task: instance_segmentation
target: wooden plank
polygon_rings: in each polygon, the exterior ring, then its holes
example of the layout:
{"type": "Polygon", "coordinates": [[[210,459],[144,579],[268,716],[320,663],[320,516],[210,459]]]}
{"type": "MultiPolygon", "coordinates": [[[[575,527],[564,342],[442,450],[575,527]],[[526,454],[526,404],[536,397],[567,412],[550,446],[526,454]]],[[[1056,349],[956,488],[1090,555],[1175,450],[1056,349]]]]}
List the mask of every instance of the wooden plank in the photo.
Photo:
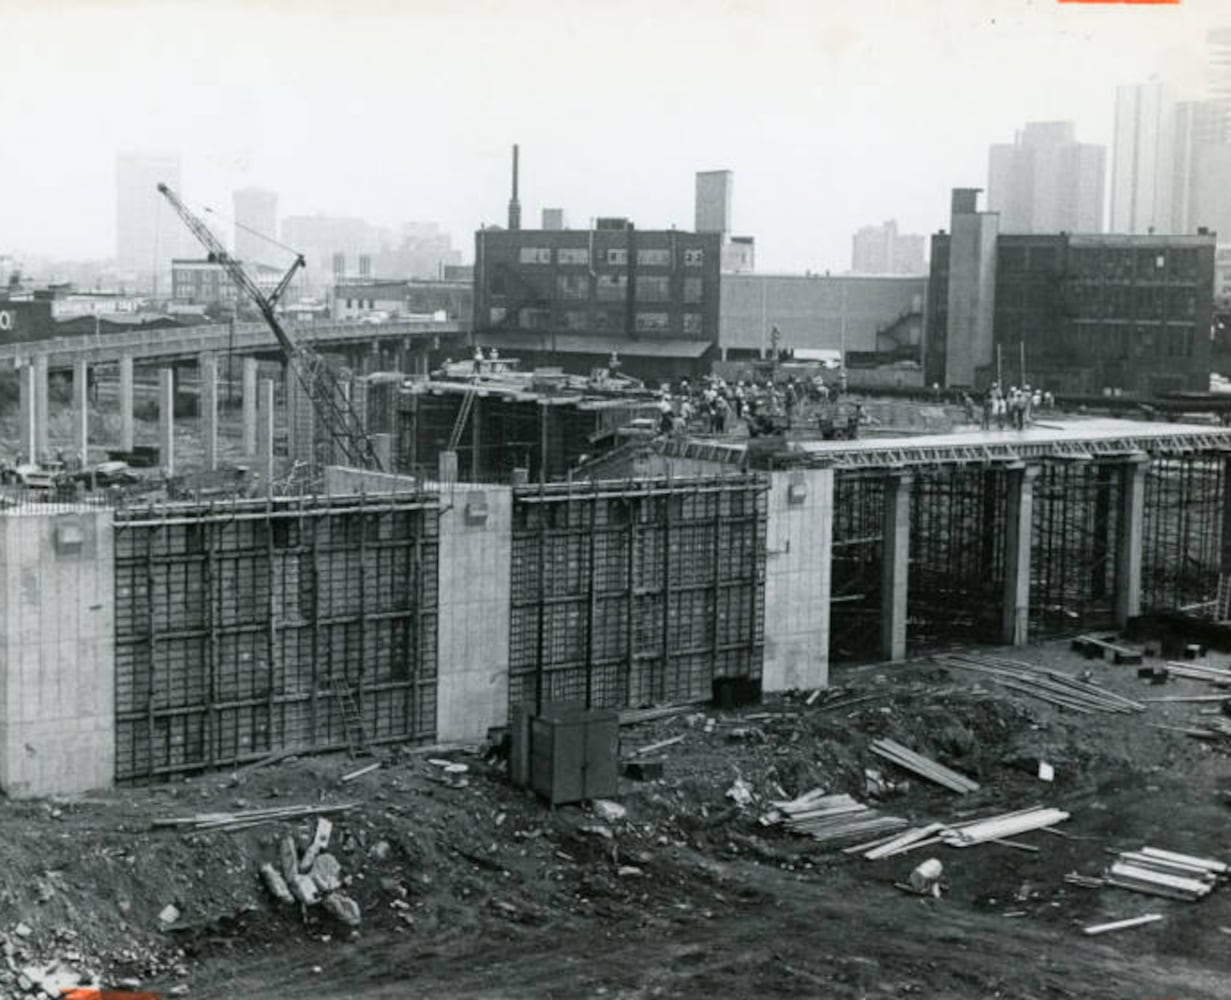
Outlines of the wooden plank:
{"type": "Polygon", "coordinates": [[[1083,928],[1083,933],[1090,936],[1127,929],[1161,921],[1163,917],[1159,914],[1147,914],[1142,916],[1101,924],[1088,926],[1083,928]]]}

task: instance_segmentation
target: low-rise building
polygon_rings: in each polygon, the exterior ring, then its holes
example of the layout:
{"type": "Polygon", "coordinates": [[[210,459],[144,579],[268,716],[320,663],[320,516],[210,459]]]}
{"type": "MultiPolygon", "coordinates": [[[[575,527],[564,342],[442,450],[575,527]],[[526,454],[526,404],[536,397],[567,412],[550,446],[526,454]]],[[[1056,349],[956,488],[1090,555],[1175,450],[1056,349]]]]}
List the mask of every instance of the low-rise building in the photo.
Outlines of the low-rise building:
{"type": "Polygon", "coordinates": [[[519,355],[529,363],[556,365],[584,373],[617,353],[626,372],[639,377],[669,377],[705,372],[719,338],[721,234],[638,229],[624,219],[600,219],[593,230],[525,230],[483,229],[476,234],[474,340],[477,345],[519,355]]]}
{"type": "Polygon", "coordinates": [[[1189,235],[1052,234],[1021,235],[997,233],[997,214],[976,211],[973,188],[955,192],[952,235],[942,232],[933,237],[925,376],[929,383],[983,389],[993,381],[1046,388],[1058,394],[1147,396],[1173,391],[1205,391],[1209,386],[1211,329],[1215,271],[1215,236],[1208,232],[1189,235]]]}
{"type": "Polygon", "coordinates": [[[404,279],[391,280],[345,281],[334,286],[332,297],[332,316],[338,320],[352,320],[381,315],[390,318],[444,314],[448,320],[470,321],[473,308],[473,285],[465,280],[404,279]]]}

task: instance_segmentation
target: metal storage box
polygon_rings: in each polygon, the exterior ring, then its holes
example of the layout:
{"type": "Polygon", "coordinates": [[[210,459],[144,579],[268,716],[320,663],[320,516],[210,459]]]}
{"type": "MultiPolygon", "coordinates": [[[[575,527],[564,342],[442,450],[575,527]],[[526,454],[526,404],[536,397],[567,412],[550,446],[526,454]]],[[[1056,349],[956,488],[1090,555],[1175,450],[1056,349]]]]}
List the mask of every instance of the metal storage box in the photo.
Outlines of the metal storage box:
{"type": "Polygon", "coordinates": [[[530,719],[530,787],[554,806],[616,795],[618,791],[618,713],[608,709],[586,709],[578,705],[555,704],[544,706],[542,713],[530,719]]]}

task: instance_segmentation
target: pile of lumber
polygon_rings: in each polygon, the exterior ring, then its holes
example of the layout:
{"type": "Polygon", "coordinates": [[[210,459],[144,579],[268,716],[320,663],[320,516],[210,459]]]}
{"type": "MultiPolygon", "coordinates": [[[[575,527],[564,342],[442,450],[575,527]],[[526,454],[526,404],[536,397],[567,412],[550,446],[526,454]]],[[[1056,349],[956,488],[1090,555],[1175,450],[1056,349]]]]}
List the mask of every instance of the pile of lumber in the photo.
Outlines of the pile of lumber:
{"type": "Polygon", "coordinates": [[[816,841],[830,841],[893,829],[900,829],[908,824],[903,818],[883,814],[857,801],[847,794],[826,794],[823,789],[815,789],[793,800],[772,802],[773,811],[763,818],[764,823],[779,823],[792,832],[813,837],[816,841]]]}
{"type": "Polygon", "coordinates": [[[1050,827],[1069,818],[1069,812],[1050,807],[1035,806],[1026,809],[979,819],[960,824],[948,826],[938,834],[941,841],[952,847],[966,847],[986,842],[1004,842],[1009,838],[1023,833],[1050,827]]]}
{"type": "Polygon", "coordinates": [[[203,831],[207,830],[228,831],[246,829],[266,823],[346,812],[357,807],[358,802],[331,804],[287,806],[225,813],[202,813],[187,817],[154,819],[152,825],[156,828],[179,828],[192,831],[203,831]]]}
{"type": "Polygon", "coordinates": [[[1231,671],[1191,662],[1166,661],[1165,668],[1169,674],[1187,679],[1199,680],[1219,686],[1231,686],[1231,671]]]}
{"type": "Polygon", "coordinates": [[[921,755],[892,740],[885,738],[874,741],[869,748],[877,755],[903,768],[960,794],[965,794],[979,789],[980,785],[969,778],[921,755]]]}
{"type": "Polygon", "coordinates": [[[1099,687],[1060,671],[1034,667],[1029,664],[985,654],[957,653],[938,658],[945,666],[985,675],[1004,687],[1080,714],[1103,712],[1114,714],[1126,714],[1145,711],[1146,706],[1137,701],[1099,687]]]}
{"type": "Polygon", "coordinates": [[[1137,851],[1121,852],[1105,874],[1107,884],[1142,893],[1186,901],[1195,901],[1208,895],[1220,875],[1226,875],[1229,866],[1219,861],[1171,852],[1146,846],[1137,851]]]}
{"type": "Polygon", "coordinates": [[[1105,639],[1093,635],[1087,634],[1076,637],[1071,640],[1071,649],[1082,653],[1089,658],[1103,658],[1106,652],[1113,653],[1113,659],[1116,664],[1141,664],[1143,655],[1142,651],[1118,644],[1109,639],[1105,639]]]}

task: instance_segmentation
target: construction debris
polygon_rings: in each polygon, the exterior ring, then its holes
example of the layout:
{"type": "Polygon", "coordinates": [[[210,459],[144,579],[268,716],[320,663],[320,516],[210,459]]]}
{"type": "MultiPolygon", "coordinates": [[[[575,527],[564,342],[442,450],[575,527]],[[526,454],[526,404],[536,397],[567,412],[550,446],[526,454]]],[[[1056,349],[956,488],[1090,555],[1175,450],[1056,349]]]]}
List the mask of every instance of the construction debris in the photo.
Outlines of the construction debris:
{"type": "Polygon", "coordinates": [[[883,814],[857,801],[847,794],[827,795],[823,789],[817,788],[793,800],[771,802],[773,810],[760,820],[766,825],[781,824],[794,833],[810,836],[819,841],[827,841],[904,827],[907,821],[902,818],[883,814]]]}
{"type": "Polygon", "coordinates": [[[1113,661],[1117,664],[1140,664],[1142,660],[1142,651],[1117,644],[1110,639],[1103,639],[1089,634],[1076,637],[1071,642],[1071,648],[1075,651],[1081,652],[1088,658],[1103,658],[1106,652],[1113,653],[1113,661]]]}
{"type": "Polygon", "coordinates": [[[1070,817],[1069,813],[1055,808],[1033,807],[1027,809],[976,820],[963,824],[948,826],[939,834],[941,840],[950,846],[965,847],[990,841],[1003,841],[1016,835],[1051,826],[1070,817]]]}
{"type": "Polygon", "coordinates": [[[1145,711],[1145,705],[1116,693],[1095,686],[1061,671],[1036,668],[1029,664],[985,654],[966,654],[951,654],[937,659],[946,666],[987,675],[1006,688],[1029,695],[1054,705],[1083,714],[1102,712],[1122,714],[1145,711]]]}
{"type": "Polygon", "coordinates": [[[379,769],[383,766],[383,762],[378,761],[344,775],[340,779],[341,783],[346,783],[379,769]]]}
{"type": "Polygon", "coordinates": [[[1159,914],[1147,914],[1142,916],[1096,925],[1088,926],[1083,928],[1083,933],[1090,936],[1127,929],[1160,921],[1164,918],[1159,914]]]}
{"type": "Polygon", "coordinates": [[[1227,864],[1215,860],[1185,855],[1146,846],[1139,851],[1122,851],[1106,873],[1107,884],[1147,894],[1186,901],[1195,901],[1205,897],[1213,888],[1219,876],[1227,873],[1227,864]]]}
{"type": "Polygon", "coordinates": [[[350,803],[289,806],[224,813],[204,813],[187,817],[161,818],[151,821],[154,828],[190,828],[195,831],[208,830],[231,831],[249,828],[271,822],[342,813],[357,808],[358,803],[350,803]]]}
{"type": "Polygon", "coordinates": [[[978,783],[915,752],[890,739],[881,739],[873,742],[870,748],[876,754],[902,767],[960,794],[965,794],[980,789],[978,783]]]}

